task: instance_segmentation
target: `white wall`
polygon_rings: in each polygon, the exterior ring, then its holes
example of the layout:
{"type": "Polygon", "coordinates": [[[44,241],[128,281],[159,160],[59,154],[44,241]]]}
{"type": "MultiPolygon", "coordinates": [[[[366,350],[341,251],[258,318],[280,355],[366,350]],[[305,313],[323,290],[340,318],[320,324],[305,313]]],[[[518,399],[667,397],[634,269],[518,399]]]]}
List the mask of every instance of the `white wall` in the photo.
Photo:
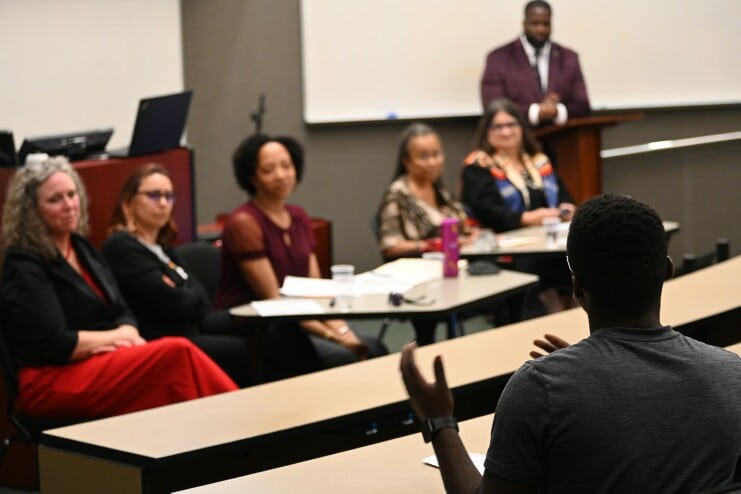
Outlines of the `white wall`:
{"type": "Polygon", "coordinates": [[[183,72],[180,3],[174,0],[0,0],[0,128],[14,131],[17,147],[26,136],[37,136],[113,126],[115,132],[108,147],[128,146],[133,128],[139,98],[180,91],[183,87],[183,72]]]}
{"type": "MultiPolygon", "coordinates": [[[[301,15],[305,118],[309,123],[388,119],[391,113],[399,118],[417,118],[480,114],[479,84],[486,54],[493,48],[520,35],[525,0],[375,0],[366,2],[342,0],[301,0],[301,15]]],[[[579,52],[592,105],[596,109],[644,108],[741,102],[741,65],[738,61],[738,21],[741,16],[740,0],[553,0],[553,39],[579,52]]]]}

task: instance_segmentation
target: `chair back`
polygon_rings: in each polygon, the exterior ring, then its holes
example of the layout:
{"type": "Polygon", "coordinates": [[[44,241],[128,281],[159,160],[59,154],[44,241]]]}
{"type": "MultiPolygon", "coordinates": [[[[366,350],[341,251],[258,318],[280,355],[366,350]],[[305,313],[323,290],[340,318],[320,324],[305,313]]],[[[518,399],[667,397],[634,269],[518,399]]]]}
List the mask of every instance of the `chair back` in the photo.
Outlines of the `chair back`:
{"type": "Polygon", "coordinates": [[[3,467],[0,471],[0,485],[19,488],[26,490],[38,490],[39,481],[38,476],[37,444],[43,430],[75,424],[90,419],[63,419],[47,417],[29,416],[17,410],[15,405],[19,390],[18,381],[18,368],[9,346],[7,335],[5,329],[0,321],[0,372],[2,376],[0,394],[0,401],[5,400],[5,417],[0,417],[0,463],[3,467]]]}
{"type": "Polygon", "coordinates": [[[4,391],[4,395],[7,417],[19,433],[15,437],[5,438],[2,439],[3,445],[8,445],[13,439],[20,439],[24,441],[29,441],[33,438],[32,434],[21,422],[16,414],[15,405],[18,389],[18,382],[17,367],[10,350],[4,328],[0,322],[0,372],[2,372],[2,380],[4,391]]]}
{"type": "Polygon", "coordinates": [[[190,274],[196,278],[205,288],[212,301],[217,289],[219,280],[221,256],[221,252],[219,248],[210,243],[197,241],[180,245],[175,248],[176,255],[190,274]]]}
{"type": "Polygon", "coordinates": [[[682,265],[676,266],[675,276],[679,276],[699,270],[717,263],[725,261],[730,258],[730,245],[727,238],[718,238],[716,241],[715,250],[698,256],[692,253],[687,253],[683,255],[682,265]]]}

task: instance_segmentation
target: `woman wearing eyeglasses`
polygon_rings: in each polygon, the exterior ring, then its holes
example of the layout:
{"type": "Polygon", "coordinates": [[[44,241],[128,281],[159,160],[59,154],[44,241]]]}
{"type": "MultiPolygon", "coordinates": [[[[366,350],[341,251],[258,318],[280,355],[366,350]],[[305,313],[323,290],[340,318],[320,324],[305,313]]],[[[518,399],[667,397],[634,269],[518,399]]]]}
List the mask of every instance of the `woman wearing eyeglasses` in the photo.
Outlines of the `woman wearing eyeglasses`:
{"type": "Polygon", "coordinates": [[[462,174],[462,201],[482,226],[490,228],[497,232],[503,232],[526,226],[540,225],[545,218],[560,218],[566,221],[570,220],[575,208],[572,198],[564,184],[555,172],[547,156],[542,153],[536,140],[519,111],[508,99],[497,99],[491,103],[480,120],[475,138],[476,150],[465,159],[462,174]]]}
{"type": "Polygon", "coordinates": [[[142,166],[128,178],[121,191],[109,227],[109,236],[102,248],[102,254],[111,267],[124,295],[138,320],[140,333],[147,340],[174,335],[186,336],[219,364],[241,386],[247,385],[249,380],[246,339],[239,335],[207,334],[202,333],[204,318],[210,309],[211,302],[205,289],[195,277],[189,275],[172,246],[177,236],[177,229],[173,217],[176,196],[169,173],[163,166],[154,163],[142,166]]]}
{"type": "MultiPolygon", "coordinates": [[[[558,218],[569,222],[575,209],[572,198],[564,184],[555,172],[547,156],[543,154],[527,123],[513,103],[505,99],[497,99],[491,103],[480,120],[475,137],[476,149],[465,159],[462,174],[462,201],[469,209],[473,217],[483,226],[498,232],[503,232],[522,227],[541,225],[546,218],[558,218]]],[[[512,268],[537,274],[540,278],[537,297],[527,297],[523,310],[526,317],[557,311],[573,306],[569,273],[564,261],[560,259],[531,257],[527,258],[515,258],[512,268]]]]}
{"type": "Polygon", "coordinates": [[[0,325],[18,372],[18,395],[15,406],[26,414],[45,417],[92,418],[116,415],[237,389],[234,382],[205,354],[185,338],[165,338],[149,343],[140,336],[136,320],[124,300],[114,277],[97,252],[83,236],[87,229],[87,197],[80,177],[64,158],[52,158],[17,169],[10,183],[3,212],[0,240],[0,325]]]}

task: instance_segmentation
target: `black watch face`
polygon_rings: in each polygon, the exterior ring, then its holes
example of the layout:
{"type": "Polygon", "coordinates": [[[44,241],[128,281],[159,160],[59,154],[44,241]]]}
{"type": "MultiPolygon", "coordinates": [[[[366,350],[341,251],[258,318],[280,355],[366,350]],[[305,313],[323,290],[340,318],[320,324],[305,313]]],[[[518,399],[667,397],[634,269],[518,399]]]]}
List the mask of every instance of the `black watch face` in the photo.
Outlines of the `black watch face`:
{"type": "Polygon", "coordinates": [[[433,434],[431,419],[426,419],[428,420],[424,420],[421,424],[421,431],[425,442],[430,442],[432,438],[432,432],[433,434]]]}
{"type": "Polygon", "coordinates": [[[430,442],[438,431],[445,428],[454,428],[458,430],[457,421],[452,417],[439,417],[435,418],[429,418],[421,423],[421,431],[425,442],[430,442]]]}

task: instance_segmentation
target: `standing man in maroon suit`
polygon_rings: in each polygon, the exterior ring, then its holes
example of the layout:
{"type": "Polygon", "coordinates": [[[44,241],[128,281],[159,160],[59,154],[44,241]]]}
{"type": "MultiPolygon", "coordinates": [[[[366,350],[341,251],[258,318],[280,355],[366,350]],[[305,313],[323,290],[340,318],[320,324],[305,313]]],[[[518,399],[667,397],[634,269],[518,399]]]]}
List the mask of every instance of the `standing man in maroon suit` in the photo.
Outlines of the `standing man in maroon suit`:
{"type": "Polygon", "coordinates": [[[481,83],[481,95],[484,109],[492,100],[503,97],[512,100],[533,126],[550,123],[563,124],[569,118],[587,116],[591,110],[577,52],[550,41],[551,27],[551,6],[544,0],[533,0],[526,4],[524,14],[524,33],[517,39],[488,53],[481,83]]]}

